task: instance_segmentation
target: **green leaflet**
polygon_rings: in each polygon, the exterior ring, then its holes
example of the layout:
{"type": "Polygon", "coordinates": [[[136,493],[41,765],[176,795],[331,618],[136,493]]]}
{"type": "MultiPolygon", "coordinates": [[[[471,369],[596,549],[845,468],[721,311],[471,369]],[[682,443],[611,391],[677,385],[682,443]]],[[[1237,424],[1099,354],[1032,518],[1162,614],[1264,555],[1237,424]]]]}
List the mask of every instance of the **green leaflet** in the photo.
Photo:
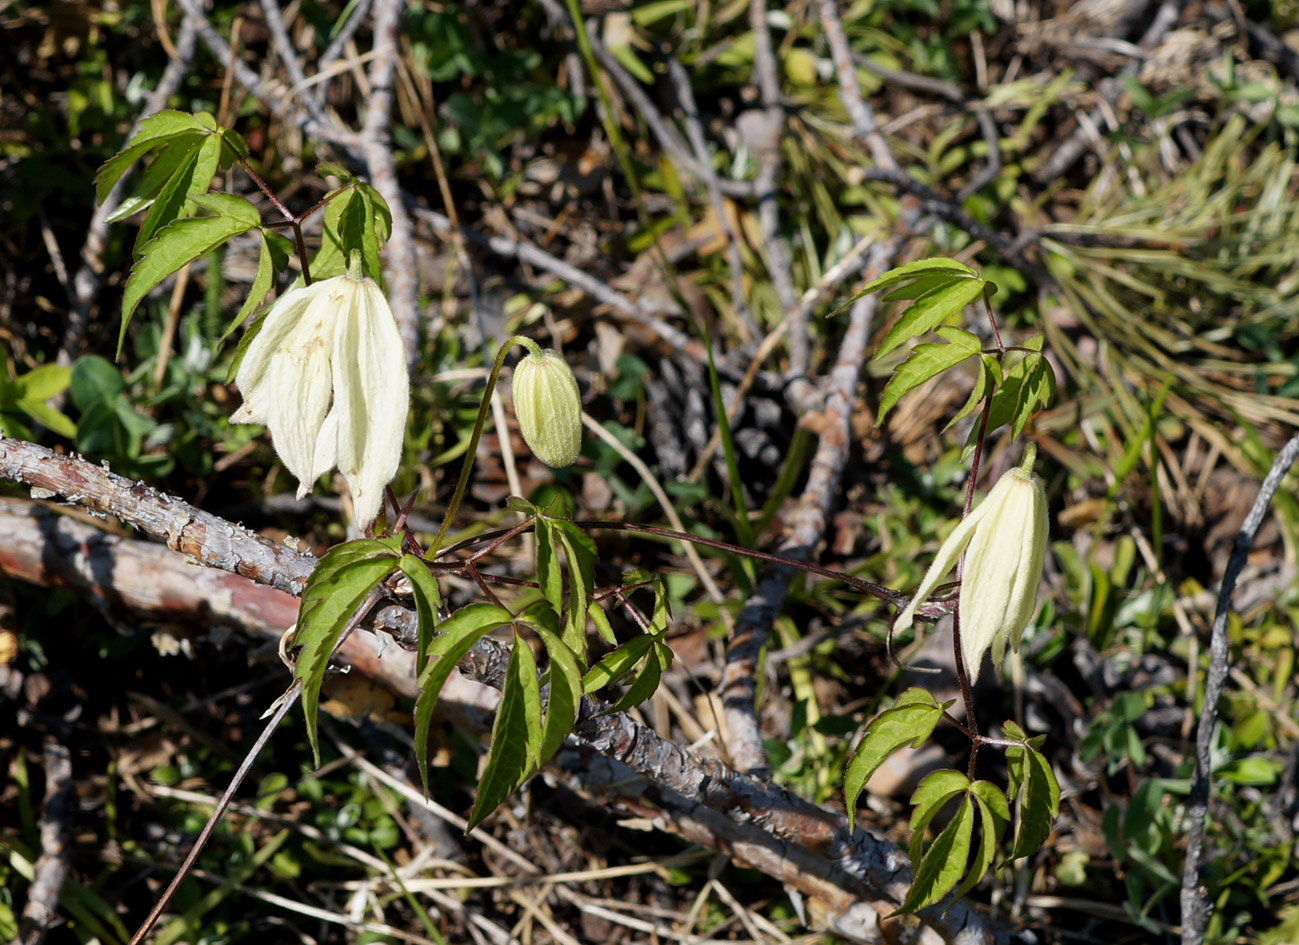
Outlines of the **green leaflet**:
{"type": "Polygon", "coordinates": [[[653,695],[657,688],[662,673],[671,663],[671,651],[655,637],[645,637],[651,640],[653,645],[643,664],[641,669],[625,693],[616,703],[603,711],[600,715],[606,715],[627,710],[641,704],[653,695]],[[660,649],[668,651],[668,659],[665,660],[660,649]]]}
{"type": "Polygon", "coordinates": [[[1019,786],[1019,820],[1013,849],[1007,859],[1014,860],[1035,852],[1047,838],[1059,810],[1060,791],[1058,783],[1049,763],[1043,755],[1034,748],[1025,745],[1023,749],[1010,747],[1006,751],[1008,766],[1017,770],[1011,775],[1011,784],[1019,786]]]}
{"type": "Polygon", "coordinates": [[[949,800],[968,789],[969,781],[964,773],[950,769],[941,769],[926,776],[913,794],[911,800],[913,811],[908,825],[912,835],[909,847],[909,853],[913,866],[920,861],[925,831],[932,820],[949,800]]]}
{"type": "Polygon", "coordinates": [[[467,830],[471,830],[489,814],[535,770],[538,764],[542,736],[540,698],[535,662],[530,649],[516,631],[500,701],[495,718],[488,757],[477,791],[467,830]]]}
{"type": "Polygon", "coordinates": [[[436,580],[425,565],[422,559],[410,554],[404,554],[398,563],[398,567],[411,583],[418,619],[416,659],[416,674],[421,673],[427,662],[429,649],[437,623],[437,609],[440,603],[440,596],[436,580]]]}
{"type": "Polygon", "coordinates": [[[654,640],[652,635],[640,635],[617,647],[608,653],[586,673],[583,679],[583,694],[590,694],[626,676],[642,660],[652,647],[654,640]]]}
{"type": "Polygon", "coordinates": [[[510,624],[514,616],[502,607],[485,603],[472,603],[458,610],[439,624],[438,632],[429,645],[427,653],[428,660],[418,678],[419,694],[416,701],[414,715],[415,752],[425,794],[428,795],[427,760],[427,740],[433,711],[442,688],[451,671],[480,639],[495,628],[510,624]]]}
{"type": "Polygon", "coordinates": [[[593,600],[588,606],[588,615],[591,621],[595,626],[597,631],[605,641],[612,645],[617,645],[617,638],[607,615],[600,603],[593,600]]]}
{"type": "MultiPolygon", "coordinates": [[[[1041,355],[1043,336],[1032,336],[1024,341],[1021,346],[1030,350],[1026,353],[1020,353],[1018,360],[1008,368],[1003,366],[1003,378],[993,394],[987,429],[988,434],[1009,423],[1012,427],[1012,438],[1017,438],[1025,425],[1035,412],[1049,405],[1054,395],[1055,379],[1049,362],[1041,355]]],[[[977,427],[972,430],[963,451],[963,458],[967,458],[972,451],[978,431],[977,427]]]]}
{"type": "Polygon", "coordinates": [[[929,343],[917,345],[908,357],[896,370],[884,388],[876,422],[882,422],[883,418],[902,396],[940,373],[981,352],[981,346],[976,337],[959,329],[943,328],[937,331],[951,343],[929,343]]]}
{"type": "Polygon", "coordinates": [[[980,407],[989,389],[997,383],[996,379],[999,375],[999,365],[994,355],[982,354],[977,370],[975,384],[966,402],[958,413],[952,417],[942,430],[943,434],[961,420],[968,416],[980,407]]]}
{"type": "Polygon", "coordinates": [[[578,658],[556,633],[533,622],[532,627],[537,632],[546,648],[550,663],[545,679],[549,692],[538,760],[542,765],[553,756],[574,726],[582,694],[582,672],[578,658]]]}
{"type": "Polygon", "coordinates": [[[933,287],[918,297],[889,330],[879,344],[875,358],[879,358],[910,339],[939,326],[950,317],[958,313],[967,305],[981,297],[986,284],[984,280],[970,277],[956,276],[949,280],[938,281],[933,287]]]}
{"type": "Polygon", "coordinates": [[[294,645],[301,647],[294,668],[294,676],[301,681],[303,706],[308,735],[316,765],[320,763],[316,716],[321,685],[333,651],[344,628],[371,590],[390,575],[398,564],[390,542],[363,539],[338,545],[325,554],[309,578],[302,600],[294,633],[294,645]]]}
{"type": "Polygon", "coordinates": [[[172,174],[161,187],[138,231],[133,253],[138,257],[143,248],[160,229],[179,217],[192,215],[194,197],[206,193],[217,171],[222,151],[222,144],[220,135],[205,135],[199,138],[172,174]]]}
{"type": "Polygon", "coordinates": [[[888,271],[860,288],[843,308],[870,293],[921,278],[932,279],[948,276],[953,281],[960,279],[973,279],[978,277],[978,271],[954,259],[940,257],[915,261],[888,271]]]}
{"type": "Polygon", "coordinates": [[[95,177],[96,196],[97,202],[102,203],[110,190],[135,161],[150,151],[159,148],[179,137],[204,135],[209,131],[194,115],[174,110],[164,110],[142,120],[138,131],[125,148],[102,165],[95,177]]]}
{"type": "Polygon", "coordinates": [[[237,313],[229,323],[219,339],[221,343],[260,306],[269,292],[275,267],[273,266],[271,248],[264,232],[261,236],[257,271],[247,297],[237,313]]]}
{"type": "Polygon", "coordinates": [[[586,639],[586,620],[589,600],[594,590],[594,567],[597,556],[595,544],[589,535],[570,521],[559,519],[552,519],[555,537],[563,548],[568,562],[569,582],[569,598],[563,633],[564,640],[575,653],[584,658],[587,652],[586,639]]]}
{"type": "Polygon", "coordinates": [[[555,553],[555,536],[551,520],[544,516],[534,519],[536,541],[535,563],[539,586],[545,599],[550,605],[556,615],[564,614],[563,583],[562,571],[555,553]]]}
{"type": "Polygon", "coordinates": [[[212,193],[196,199],[199,205],[214,212],[215,216],[195,217],[175,220],[164,228],[143,247],[124,288],[118,350],[120,354],[129,322],[135,310],[146,295],[169,275],[216,248],[231,238],[257,226],[260,221],[255,208],[243,198],[212,193]]]}
{"type": "Polygon", "coordinates": [[[1009,819],[1009,809],[1005,795],[992,782],[978,781],[971,785],[969,793],[977,808],[980,822],[979,840],[968,873],[954,894],[954,898],[961,898],[981,880],[995,860],[997,848],[1009,819]]]}
{"type": "Polygon", "coordinates": [[[968,796],[963,799],[957,814],[933,842],[917,865],[913,858],[914,880],[905,902],[894,914],[913,912],[939,901],[952,889],[965,871],[969,857],[970,843],[974,817],[973,803],[968,796]]]}
{"type": "MultiPolygon", "coordinates": [[[[363,273],[382,286],[382,276],[379,250],[390,234],[391,215],[386,203],[374,188],[358,181],[353,181],[329,195],[324,211],[321,246],[309,264],[312,278],[317,281],[346,273],[350,250],[355,249],[361,252],[363,273]]],[[[304,284],[300,277],[295,285],[304,284]]]]}
{"type": "Polygon", "coordinates": [[[77,426],[71,419],[61,412],[51,407],[42,400],[19,399],[13,404],[19,409],[54,433],[70,439],[75,438],[77,434],[77,426]]]}
{"type": "Polygon", "coordinates": [[[891,754],[906,744],[917,748],[931,735],[945,708],[953,703],[938,704],[930,693],[914,686],[902,694],[895,705],[876,716],[867,724],[866,731],[845,768],[844,792],[850,828],[853,824],[857,799],[872,775],[891,754]]]}
{"type": "Polygon", "coordinates": [[[12,383],[17,392],[17,399],[39,401],[44,401],[64,391],[69,385],[72,371],[70,367],[51,364],[45,364],[37,367],[15,378],[12,383]]]}

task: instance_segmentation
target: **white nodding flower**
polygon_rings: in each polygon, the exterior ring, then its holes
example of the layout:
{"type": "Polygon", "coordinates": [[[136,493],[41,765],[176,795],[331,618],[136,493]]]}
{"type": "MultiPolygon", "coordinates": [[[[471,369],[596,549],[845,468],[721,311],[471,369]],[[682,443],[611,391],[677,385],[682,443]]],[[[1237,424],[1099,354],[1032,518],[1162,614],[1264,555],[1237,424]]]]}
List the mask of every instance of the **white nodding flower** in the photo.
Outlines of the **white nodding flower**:
{"type": "Polygon", "coordinates": [[[379,514],[384,486],[393,478],[399,465],[409,403],[409,386],[404,348],[392,313],[380,287],[362,275],[356,258],[348,273],[289,290],[276,301],[247,350],[235,378],[244,403],[231,417],[233,422],[260,423],[269,428],[275,449],[289,471],[299,480],[298,498],[307,495],[318,478],[336,466],[348,482],[356,524],[364,528],[379,514]]]}
{"type": "Polygon", "coordinates": [[[994,666],[1000,667],[1008,640],[1017,652],[1023,630],[1036,611],[1036,594],[1041,578],[1048,540],[1048,517],[1045,496],[1040,482],[1031,471],[1036,451],[1031,443],[1023,465],[1004,474],[981,504],[955,528],[939,550],[916,593],[894,624],[894,633],[910,628],[916,611],[958,561],[963,551],[966,555],[959,597],[962,655],[971,679],[977,678],[985,652],[991,647],[994,666]]]}

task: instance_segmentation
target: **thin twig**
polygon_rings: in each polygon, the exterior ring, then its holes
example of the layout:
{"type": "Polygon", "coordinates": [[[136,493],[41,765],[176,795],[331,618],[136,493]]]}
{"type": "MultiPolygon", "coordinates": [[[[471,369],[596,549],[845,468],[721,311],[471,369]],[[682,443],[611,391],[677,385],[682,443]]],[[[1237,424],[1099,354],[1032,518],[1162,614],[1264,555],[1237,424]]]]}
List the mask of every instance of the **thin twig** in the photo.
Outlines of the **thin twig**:
{"type": "MultiPolygon", "coordinates": [[[[56,362],[67,367],[80,355],[91,307],[99,290],[109,224],[108,219],[120,204],[128,180],[125,175],[118,180],[93,213],[81,254],[82,263],[73,279],[74,308],[69,312],[56,362]]],[[[128,141],[139,131],[140,120],[164,108],[187,74],[194,55],[198,27],[197,20],[185,16],[175,43],[176,56],[169,61],[157,85],[146,101],[138,117],[124,139],[128,141]]],[[[55,401],[55,406],[62,406],[61,394],[55,401]]]]}
{"type": "Polygon", "coordinates": [[[836,0],[818,0],[821,23],[826,36],[839,85],[840,97],[856,135],[866,144],[877,167],[887,172],[900,173],[900,169],[875,119],[873,110],[862,95],[850,46],[843,29],[836,0]]]}
{"type": "MultiPolygon", "coordinates": [[[[288,32],[283,15],[276,0],[260,0],[265,20],[271,36],[273,46],[283,64],[294,86],[299,86],[305,83],[306,79],[300,60],[288,32]]],[[[310,96],[303,96],[302,100],[310,112],[319,120],[326,120],[319,112],[319,105],[310,96]]]]}
{"type": "MultiPolygon", "coordinates": [[[[591,275],[531,244],[501,236],[489,236],[463,226],[461,230],[467,240],[486,247],[499,255],[520,260],[552,274],[582,290],[600,302],[613,308],[650,330],[671,348],[701,363],[706,362],[706,352],[701,344],[658,316],[667,312],[648,304],[644,299],[631,300],[591,275]]],[[[414,214],[442,232],[452,233],[452,223],[448,217],[436,211],[417,207],[414,214]]]]}
{"type": "Polygon", "coordinates": [[[46,782],[44,800],[39,821],[41,851],[34,867],[34,876],[22,914],[22,927],[15,942],[19,945],[41,945],[57,918],[57,905],[71,865],[72,814],[75,795],[69,749],[59,740],[50,734],[43,745],[42,754],[46,782]]]}
{"type": "Polygon", "coordinates": [[[781,102],[779,73],[768,30],[766,0],[753,0],[750,5],[750,24],[755,38],[753,74],[757,82],[762,101],[760,141],[755,141],[758,170],[754,185],[767,260],[768,272],[782,310],[789,315],[789,371],[795,375],[807,372],[810,348],[807,335],[807,314],[797,305],[798,297],[793,283],[789,250],[782,231],[776,187],[782,168],[781,140],[785,127],[785,114],[781,102]]]}
{"type": "MultiPolygon", "coordinates": [[[[1194,768],[1187,811],[1188,825],[1187,845],[1182,878],[1182,945],[1201,945],[1211,911],[1211,903],[1200,877],[1204,848],[1205,825],[1211,786],[1211,750],[1218,717],[1218,705],[1229,669],[1230,658],[1226,627],[1236,582],[1277,488],[1299,455],[1299,435],[1295,435],[1278,453],[1238,534],[1221,583],[1210,640],[1210,659],[1205,684],[1202,712],[1198,723],[1194,768]]],[[[1195,674],[1197,667],[1190,666],[1188,671],[1195,674]]]]}
{"type": "MultiPolygon", "coordinates": [[[[833,370],[827,380],[827,391],[822,412],[823,424],[805,488],[792,515],[784,553],[800,558],[810,557],[824,532],[850,450],[850,425],[858,382],[879,297],[874,293],[855,302],[833,370]]],[[[765,779],[770,774],[760,733],[755,699],[761,649],[766,645],[775,618],[783,604],[792,571],[786,567],[766,567],[755,590],[738,615],[735,634],[728,646],[720,691],[729,734],[728,745],[737,768],[765,779]]],[[[871,250],[870,275],[881,273],[893,264],[900,241],[895,237],[876,244],[871,250]]]]}
{"type": "Polygon", "coordinates": [[[238,769],[175,875],[138,930],[127,945],[140,945],[159,919],[175,892],[198,858],[234,795],[272,734],[300,696],[300,682],[295,680],[282,697],[279,705],[238,769]]]}
{"type": "Polygon", "coordinates": [[[350,153],[357,148],[357,137],[355,133],[332,121],[318,119],[305,109],[294,106],[287,90],[276,84],[264,83],[255,71],[240,58],[231,56],[230,45],[209,22],[197,0],[178,0],[187,16],[196,22],[199,37],[219,62],[232,64],[235,80],[259,100],[277,117],[301,129],[311,137],[337,145],[350,153]]]}
{"type": "MultiPolygon", "coordinates": [[[[372,0],[358,0],[350,15],[321,55],[316,64],[315,71],[317,75],[328,75],[330,67],[339,57],[356,32],[359,26],[368,16],[372,0]]],[[[328,79],[316,83],[307,94],[314,98],[319,108],[323,108],[328,93],[328,79]]]]}
{"type": "Polygon", "coordinates": [[[677,59],[673,58],[668,61],[668,71],[683,110],[687,134],[694,152],[719,229],[725,239],[731,280],[732,304],[735,314],[751,337],[760,334],[751,314],[744,286],[744,270],[737,237],[726,210],[716,172],[712,164],[689,77],[685,69],[677,59]]]}
{"type": "Polygon", "coordinates": [[[405,6],[403,0],[374,0],[374,57],[369,74],[370,92],[366,101],[364,122],[357,139],[372,184],[387,203],[392,216],[391,231],[386,247],[386,268],[387,296],[403,340],[409,366],[419,358],[420,318],[418,299],[418,273],[412,226],[398,182],[389,129],[395,92],[394,78],[399,50],[397,39],[405,6]]]}

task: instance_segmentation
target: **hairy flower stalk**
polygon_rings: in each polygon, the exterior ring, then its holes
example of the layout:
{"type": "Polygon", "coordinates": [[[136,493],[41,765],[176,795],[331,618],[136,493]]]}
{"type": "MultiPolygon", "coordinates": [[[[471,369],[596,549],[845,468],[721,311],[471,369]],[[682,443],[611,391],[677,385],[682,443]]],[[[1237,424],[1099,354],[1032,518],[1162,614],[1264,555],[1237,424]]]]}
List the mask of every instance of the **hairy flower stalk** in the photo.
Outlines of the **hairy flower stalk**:
{"type": "Polygon", "coordinates": [[[354,254],[348,273],[288,291],[276,301],[245,354],[235,379],[245,402],[231,417],[233,422],[258,423],[268,426],[275,449],[289,471],[299,480],[298,497],[306,496],[319,476],[337,467],[348,483],[356,524],[369,526],[380,510],[383,488],[395,474],[400,461],[409,401],[409,386],[403,345],[390,309],[380,288],[360,271],[359,254],[354,254]]]}
{"type": "Polygon", "coordinates": [[[1040,482],[1031,472],[1037,449],[1031,443],[1021,467],[1006,472],[983,502],[957,526],[941,547],[915,595],[894,624],[894,633],[910,628],[916,611],[966,552],[959,601],[962,653],[971,680],[977,678],[984,654],[991,647],[994,666],[1000,667],[1008,640],[1017,652],[1024,628],[1035,612],[1037,587],[1040,583],[1048,538],[1047,502],[1040,482]]]}
{"type": "Polygon", "coordinates": [[[563,357],[552,349],[541,350],[535,343],[528,343],[529,353],[515,366],[512,383],[512,399],[522,435],[535,456],[551,467],[567,467],[576,460],[581,450],[581,397],[575,376],[563,357]]]}

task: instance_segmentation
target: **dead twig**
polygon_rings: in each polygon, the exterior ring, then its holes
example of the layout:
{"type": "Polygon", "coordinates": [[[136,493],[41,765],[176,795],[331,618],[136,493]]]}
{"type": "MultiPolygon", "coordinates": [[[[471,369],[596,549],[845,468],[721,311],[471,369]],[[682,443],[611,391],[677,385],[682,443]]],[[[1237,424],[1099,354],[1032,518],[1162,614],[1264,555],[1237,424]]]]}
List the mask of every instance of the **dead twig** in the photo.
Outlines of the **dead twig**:
{"type": "MultiPolygon", "coordinates": [[[[810,557],[823,535],[850,448],[850,425],[859,375],[864,363],[878,297],[872,294],[854,303],[835,366],[828,377],[818,447],[812,459],[808,481],[792,516],[782,554],[802,558],[810,557]]],[[[728,745],[737,768],[763,778],[770,775],[760,734],[755,699],[761,649],[766,645],[774,619],[782,606],[792,572],[787,566],[768,566],[763,572],[757,588],[738,614],[735,633],[727,649],[721,692],[729,736],[728,745]]],[[[874,276],[892,266],[900,241],[895,237],[876,244],[870,251],[869,275],[874,276]]]]}
{"type": "MultiPolygon", "coordinates": [[[[1207,889],[1202,885],[1200,875],[1211,781],[1211,748],[1218,717],[1218,705],[1229,669],[1230,658],[1226,627],[1236,582],[1277,488],[1299,455],[1299,435],[1295,435],[1278,453],[1239,532],[1220,587],[1210,639],[1210,660],[1206,677],[1202,710],[1197,729],[1195,760],[1188,806],[1188,833],[1180,896],[1182,915],[1182,945],[1201,945],[1211,910],[1207,889]]],[[[1191,666],[1188,671],[1194,673],[1197,667],[1191,666]]]]}
{"type": "Polygon", "coordinates": [[[374,56],[369,73],[370,91],[366,101],[364,122],[357,138],[358,147],[365,161],[370,181],[387,203],[392,216],[390,236],[385,248],[387,296],[405,346],[408,365],[413,365],[419,356],[420,318],[418,302],[417,265],[411,222],[399,185],[389,132],[395,88],[394,79],[399,50],[397,39],[405,4],[402,0],[374,0],[374,56]]]}
{"type": "Polygon", "coordinates": [[[34,866],[34,876],[22,914],[22,927],[16,940],[21,945],[41,945],[58,917],[57,905],[70,868],[74,786],[69,749],[63,742],[48,735],[41,751],[46,782],[43,806],[39,821],[41,852],[34,866]]]}
{"type": "Polygon", "coordinates": [[[807,372],[810,348],[807,335],[807,316],[797,305],[798,297],[793,283],[789,250],[782,231],[776,187],[782,168],[780,142],[785,126],[785,114],[781,102],[779,75],[767,25],[767,5],[765,0],[755,0],[750,5],[750,22],[755,38],[753,74],[762,98],[761,129],[755,129],[757,140],[752,142],[759,166],[754,185],[770,278],[783,312],[789,316],[789,371],[800,376],[807,372]]]}
{"type": "MultiPolygon", "coordinates": [[[[1106,104],[1095,109],[1079,121],[1079,127],[1041,164],[1032,173],[1033,180],[1047,184],[1065,174],[1082,156],[1088,148],[1100,143],[1101,139],[1097,131],[1106,121],[1106,117],[1123,92],[1122,76],[1136,75],[1142,62],[1138,59],[1128,63],[1118,77],[1107,78],[1100,83],[1100,90],[1106,104]]],[[[1143,52],[1152,49],[1177,22],[1185,4],[1179,0],[1164,0],[1138,45],[1143,52]]],[[[1128,15],[1123,18],[1122,23],[1132,23],[1149,6],[1150,0],[1129,5],[1128,15]]]]}
{"type": "Polygon", "coordinates": [[[743,264],[736,234],[726,211],[716,171],[712,165],[688,74],[678,60],[670,59],[668,65],[669,74],[682,107],[688,137],[697,159],[711,206],[716,217],[719,230],[725,237],[731,279],[732,305],[736,316],[751,336],[757,336],[759,332],[751,314],[745,291],[743,264]]]}
{"type": "Polygon", "coordinates": [[[235,80],[266,106],[276,117],[302,129],[307,135],[338,146],[352,154],[357,148],[357,134],[330,120],[320,120],[305,109],[294,105],[288,90],[275,83],[265,83],[256,72],[238,57],[232,57],[229,44],[210,23],[196,0],[178,0],[188,17],[196,23],[199,38],[219,62],[231,64],[235,80]]]}

